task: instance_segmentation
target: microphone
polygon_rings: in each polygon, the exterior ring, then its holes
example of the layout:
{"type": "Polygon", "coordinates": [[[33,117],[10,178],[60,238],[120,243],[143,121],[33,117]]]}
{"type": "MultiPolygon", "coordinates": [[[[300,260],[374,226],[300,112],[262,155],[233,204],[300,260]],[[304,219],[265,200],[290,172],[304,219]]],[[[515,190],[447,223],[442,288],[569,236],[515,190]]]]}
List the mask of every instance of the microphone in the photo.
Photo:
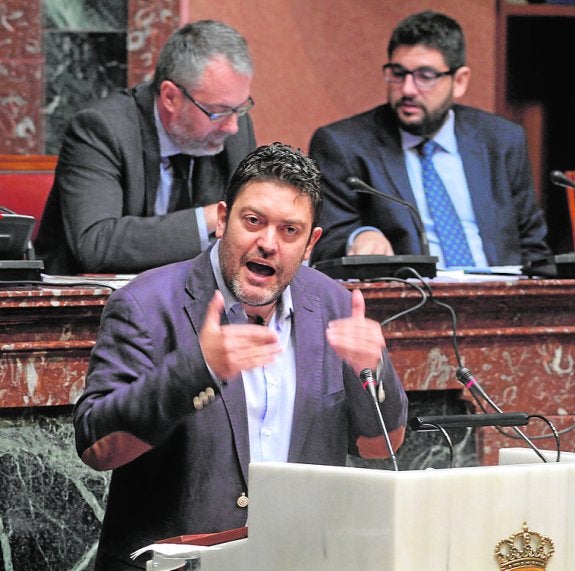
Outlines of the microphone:
{"type": "Polygon", "coordinates": [[[406,201],[378,191],[355,176],[351,176],[346,179],[346,184],[358,192],[370,194],[380,198],[391,200],[409,208],[413,216],[417,231],[420,245],[423,255],[352,255],[334,259],[322,260],[315,263],[313,267],[335,279],[345,279],[372,280],[387,277],[398,277],[406,270],[412,270],[409,277],[413,277],[415,271],[419,276],[433,278],[437,276],[436,265],[438,258],[430,255],[428,242],[419,213],[415,207],[406,201]]]}
{"type": "Polygon", "coordinates": [[[378,383],[372,370],[368,368],[364,368],[360,373],[359,378],[363,385],[363,388],[369,392],[373,400],[387,448],[391,460],[395,471],[399,471],[397,461],[382,414],[378,403],[378,399],[376,387],[378,383]]]}
{"type": "Polygon", "coordinates": [[[424,256],[430,256],[429,244],[428,241],[419,212],[412,204],[402,199],[398,198],[386,193],[381,192],[370,186],[360,179],[354,176],[351,176],[346,179],[346,184],[358,192],[370,194],[374,196],[383,198],[400,204],[410,209],[417,231],[421,249],[424,256]]]}
{"type": "Polygon", "coordinates": [[[550,179],[553,184],[567,188],[571,188],[575,189],[575,182],[565,174],[559,170],[555,170],[550,173],[550,179]]]}
{"type": "MultiPolygon", "coordinates": [[[[531,260],[524,265],[522,269],[522,273],[529,276],[537,276],[553,278],[561,278],[573,279],[575,276],[575,252],[569,252],[560,254],[551,255],[531,260]]],[[[569,189],[575,189],[575,181],[570,178],[564,173],[558,170],[555,170],[550,173],[550,179],[553,184],[569,189]]]]}
{"type": "MultiPolygon", "coordinates": [[[[499,406],[488,396],[479,383],[479,382],[468,368],[463,367],[459,367],[456,372],[456,376],[459,381],[466,386],[475,397],[486,402],[501,415],[505,415],[499,406]]],[[[529,438],[520,430],[515,425],[510,425],[520,438],[522,438],[527,444],[543,462],[547,462],[547,460],[541,452],[529,438]]]]}

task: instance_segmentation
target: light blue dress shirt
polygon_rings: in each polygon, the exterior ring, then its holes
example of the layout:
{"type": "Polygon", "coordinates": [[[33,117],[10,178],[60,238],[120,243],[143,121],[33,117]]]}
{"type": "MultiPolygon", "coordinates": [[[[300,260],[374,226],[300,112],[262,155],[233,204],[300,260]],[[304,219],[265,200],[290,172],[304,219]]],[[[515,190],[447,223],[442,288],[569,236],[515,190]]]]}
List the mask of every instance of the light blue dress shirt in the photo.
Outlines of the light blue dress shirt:
{"type": "MultiPolygon", "coordinates": [[[[277,332],[282,350],[271,364],[242,372],[248,417],[250,452],[250,462],[266,461],[286,462],[288,457],[294,408],[296,385],[296,373],[295,350],[292,332],[293,306],[289,284],[282,294],[268,326],[277,332]]],[[[226,315],[230,323],[243,324],[247,323],[247,316],[242,306],[224,283],[219,262],[219,239],[210,253],[211,262],[218,287],[224,297],[226,315]]]]}
{"type": "MultiPolygon", "coordinates": [[[[169,157],[173,155],[182,153],[181,149],[174,143],[167,133],[160,119],[156,103],[154,106],[154,113],[155,123],[159,139],[161,161],[160,162],[160,174],[159,185],[156,197],[154,211],[156,215],[162,215],[167,214],[173,178],[173,170],[170,162],[169,157]]],[[[203,207],[194,208],[195,212],[202,251],[209,247],[209,235],[203,207]]],[[[193,157],[190,164],[190,179],[193,171],[193,157]]]]}

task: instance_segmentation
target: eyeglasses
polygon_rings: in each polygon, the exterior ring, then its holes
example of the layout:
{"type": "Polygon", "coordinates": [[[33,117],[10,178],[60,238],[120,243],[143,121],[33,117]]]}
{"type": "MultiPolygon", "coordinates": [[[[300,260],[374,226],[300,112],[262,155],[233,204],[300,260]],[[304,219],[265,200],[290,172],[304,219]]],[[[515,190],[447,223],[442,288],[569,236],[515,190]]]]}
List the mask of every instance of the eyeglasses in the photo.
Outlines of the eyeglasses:
{"type": "Polygon", "coordinates": [[[211,122],[220,122],[235,114],[239,117],[243,116],[251,110],[255,104],[252,98],[249,97],[246,104],[235,108],[232,108],[222,112],[212,112],[206,109],[204,106],[194,99],[184,86],[172,81],[180,90],[186,98],[190,100],[194,105],[208,117],[211,122]]]}
{"type": "Polygon", "coordinates": [[[429,67],[422,67],[412,70],[408,70],[399,64],[389,63],[382,66],[385,81],[394,84],[400,84],[404,82],[407,75],[412,75],[415,86],[419,89],[424,90],[428,90],[432,89],[440,78],[444,76],[454,75],[459,68],[452,68],[446,71],[441,72],[429,67]]]}

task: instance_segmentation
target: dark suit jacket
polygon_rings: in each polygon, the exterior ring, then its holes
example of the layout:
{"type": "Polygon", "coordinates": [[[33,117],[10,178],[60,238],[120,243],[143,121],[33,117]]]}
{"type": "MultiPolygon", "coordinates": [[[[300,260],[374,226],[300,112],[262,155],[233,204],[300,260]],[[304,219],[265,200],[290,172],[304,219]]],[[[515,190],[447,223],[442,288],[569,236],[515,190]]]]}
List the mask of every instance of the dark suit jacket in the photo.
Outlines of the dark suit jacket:
{"type": "MultiPolygon", "coordinates": [[[[84,462],[98,469],[114,468],[98,558],[101,570],[127,569],[128,553],[157,540],[178,535],[217,531],[246,525],[246,511],[235,503],[242,493],[248,494],[249,437],[243,384],[240,378],[216,386],[202,358],[198,337],[208,303],[217,287],[207,251],[194,260],[177,263],[145,272],[112,295],[104,311],[100,335],[92,356],[85,391],[75,407],[74,415],[77,449],[84,462]],[[194,409],[192,398],[209,386],[217,391],[216,400],[199,411],[194,409]]],[[[329,465],[344,465],[347,453],[358,455],[357,439],[382,436],[373,401],[349,367],[341,361],[327,343],[324,332],[330,320],[351,314],[351,296],[343,287],[313,269],[302,267],[292,282],[297,381],[292,434],[288,461],[329,465]]],[[[389,432],[405,426],[407,401],[399,380],[386,354],[384,378],[386,397],[382,410],[389,432]]]]}
{"type": "MultiPolygon", "coordinates": [[[[379,228],[389,239],[396,254],[422,254],[415,223],[409,208],[385,199],[357,193],[345,184],[346,177],[356,176],[376,189],[416,205],[405,165],[397,123],[389,105],[383,105],[366,112],[318,129],[311,139],[310,153],[318,163],[324,179],[325,202],[321,223],[324,233],[314,248],[312,262],[344,256],[348,237],[357,227],[370,225],[379,228]]],[[[455,105],[455,130],[474,210],[489,265],[517,265],[549,253],[545,240],[547,231],[543,214],[536,203],[523,128],[500,117],[473,108],[455,105]]]]}
{"type": "MultiPolygon", "coordinates": [[[[154,207],[160,173],[159,143],[153,112],[154,93],[147,83],[97,101],[74,116],[67,129],[60,154],[54,184],[46,205],[35,246],[37,256],[43,260],[48,274],[73,274],[87,272],[136,273],[149,268],[193,257],[201,251],[195,213],[190,209],[154,217],[154,207]]],[[[226,186],[240,160],[255,148],[255,139],[250,118],[245,116],[239,119],[240,131],[227,140],[223,152],[215,156],[200,157],[195,160],[193,175],[193,208],[222,200],[226,186]]]]}

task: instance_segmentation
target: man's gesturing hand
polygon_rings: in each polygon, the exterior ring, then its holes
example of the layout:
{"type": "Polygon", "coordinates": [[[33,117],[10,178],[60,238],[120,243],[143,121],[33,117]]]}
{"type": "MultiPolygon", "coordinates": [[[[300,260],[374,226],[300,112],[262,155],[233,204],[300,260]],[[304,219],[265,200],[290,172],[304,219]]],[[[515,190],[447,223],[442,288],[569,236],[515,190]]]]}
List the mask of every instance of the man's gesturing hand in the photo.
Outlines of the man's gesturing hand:
{"type": "Polygon", "coordinates": [[[349,364],[357,375],[365,368],[376,369],[381,357],[382,349],[386,346],[379,322],[365,318],[365,303],[361,290],[353,290],[352,295],[352,317],[339,319],[330,322],[326,331],[326,337],[329,343],[338,355],[349,364]]]}
{"type": "Polygon", "coordinates": [[[237,324],[221,325],[220,320],[221,313],[224,309],[224,300],[221,292],[216,291],[208,306],[204,323],[200,332],[199,341],[206,362],[215,374],[222,379],[229,379],[244,370],[269,364],[281,350],[277,334],[267,327],[248,324],[243,325],[237,324]]]}

